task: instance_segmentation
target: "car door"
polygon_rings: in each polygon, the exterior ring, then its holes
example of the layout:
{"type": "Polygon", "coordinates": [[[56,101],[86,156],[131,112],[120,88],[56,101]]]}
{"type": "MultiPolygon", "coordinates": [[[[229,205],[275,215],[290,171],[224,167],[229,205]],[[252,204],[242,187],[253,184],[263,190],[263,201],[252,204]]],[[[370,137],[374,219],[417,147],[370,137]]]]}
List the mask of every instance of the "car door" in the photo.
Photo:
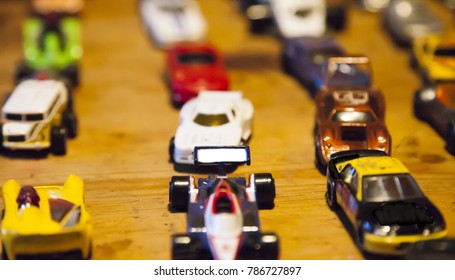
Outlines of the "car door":
{"type": "Polygon", "coordinates": [[[359,177],[357,171],[351,164],[347,164],[340,173],[341,177],[341,182],[337,187],[337,194],[339,197],[340,205],[349,219],[354,225],[357,216],[359,205],[357,198],[356,198],[358,190],[359,182],[359,177]]]}

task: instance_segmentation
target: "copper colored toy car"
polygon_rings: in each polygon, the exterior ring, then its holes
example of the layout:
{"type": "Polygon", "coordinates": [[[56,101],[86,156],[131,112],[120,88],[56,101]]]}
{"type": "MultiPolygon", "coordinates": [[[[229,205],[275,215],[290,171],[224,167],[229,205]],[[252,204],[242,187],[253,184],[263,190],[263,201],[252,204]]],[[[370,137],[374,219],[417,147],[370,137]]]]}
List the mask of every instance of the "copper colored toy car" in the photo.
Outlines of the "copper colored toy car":
{"type": "Polygon", "coordinates": [[[327,68],[325,72],[325,86],[316,94],[316,122],[314,131],[315,141],[315,154],[317,166],[323,169],[330,159],[330,155],[339,151],[359,149],[380,150],[389,154],[391,149],[391,138],[384,122],[385,110],[385,104],[383,94],[371,85],[371,68],[369,58],[362,56],[340,56],[329,58],[327,68]]]}
{"type": "Polygon", "coordinates": [[[442,82],[432,86],[427,86],[417,91],[414,97],[414,113],[417,118],[428,122],[446,141],[446,148],[449,153],[455,155],[455,81],[449,81],[445,82],[442,82]]]}

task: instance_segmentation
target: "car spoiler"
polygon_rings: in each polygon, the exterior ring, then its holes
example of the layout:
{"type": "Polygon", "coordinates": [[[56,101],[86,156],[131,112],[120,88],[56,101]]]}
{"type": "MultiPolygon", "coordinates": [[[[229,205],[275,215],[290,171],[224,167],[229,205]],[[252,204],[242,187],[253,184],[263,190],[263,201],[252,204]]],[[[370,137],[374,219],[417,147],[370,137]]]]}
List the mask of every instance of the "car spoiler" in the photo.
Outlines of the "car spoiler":
{"type": "Polygon", "coordinates": [[[216,165],[239,164],[245,164],[250,165],[251,160],[250,157],[250,150],[249,146],[195,146],[194,149],[194,163],[196,166],[207,165],[216,165]]]}
{"type": "Polygon", "coordinates": [[[351,150],[347,151],[343,151],[335,153],[330,156],[330,160],[328,164],[328,170],[331,176],[335,178],[335,179],[339,179],[340,175],[336,167],[338,163],[346,161],[363,157],[373,157],[388,156],[385,152],[377,150],[351,150]]]}

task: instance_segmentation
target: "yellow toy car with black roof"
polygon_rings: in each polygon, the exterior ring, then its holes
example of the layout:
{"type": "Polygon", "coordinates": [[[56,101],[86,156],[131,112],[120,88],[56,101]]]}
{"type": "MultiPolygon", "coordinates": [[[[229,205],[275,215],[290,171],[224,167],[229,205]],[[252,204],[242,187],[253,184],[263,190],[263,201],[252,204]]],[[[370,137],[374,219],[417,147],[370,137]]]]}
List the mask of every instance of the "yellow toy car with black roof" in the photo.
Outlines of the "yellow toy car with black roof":
{"type": "Polygon", "coordinates": [[[384,152],[372,150],[354,150],[340,152],[333,154],[329,163],[327,171],[327,186],[326,199],[329,206],[332,210],[341,209],[346,215],[354,228],[354,239],[361,250],[369,253],[391,255],[405,255],[412,244],[418,241],[439,239],[447,235],[446,225],[443,217],[440,212],[423,193],[407,169],[398,159],[387,156],[384,152]]]}
{"type": "Polygon", "coordinates": [[[63,186],[21,186],[14,180],[10,180],[3,185],[4,206],[1,231],[2,239],[2,259],[91,259],[91,238],[92,226],[89,215],[86,211],[84,204],[84,196],[83,181],[75,175],[70,175],[63,186]]]}

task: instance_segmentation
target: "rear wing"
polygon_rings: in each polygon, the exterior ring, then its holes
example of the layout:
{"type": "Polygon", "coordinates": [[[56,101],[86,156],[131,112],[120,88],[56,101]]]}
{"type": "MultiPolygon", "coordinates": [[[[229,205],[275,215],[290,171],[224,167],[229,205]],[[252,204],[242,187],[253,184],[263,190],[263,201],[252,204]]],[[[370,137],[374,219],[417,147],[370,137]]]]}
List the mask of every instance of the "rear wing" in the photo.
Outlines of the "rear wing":
{"type": "Polygon", "coordinates": [[[373,157],[388,156],[385,152],[377,150],[351,150],[349,151],[343,151],[335,153],[331,155],[330,160],[328,164],[328,170],[330,174],[333,178],[338,179],[340,178],[340,175],[336,167],[337,164],[341,162],[347,161],[363,157],[373,157]]]}
{"type": "Polygon", "coordinates": [[[218,165],[222,166],[228,164],[245,164],[250,165],[250,150],[248,146],[196,146],[194,149],[194,163],[196,166],[207,165],[218,165]]]}

